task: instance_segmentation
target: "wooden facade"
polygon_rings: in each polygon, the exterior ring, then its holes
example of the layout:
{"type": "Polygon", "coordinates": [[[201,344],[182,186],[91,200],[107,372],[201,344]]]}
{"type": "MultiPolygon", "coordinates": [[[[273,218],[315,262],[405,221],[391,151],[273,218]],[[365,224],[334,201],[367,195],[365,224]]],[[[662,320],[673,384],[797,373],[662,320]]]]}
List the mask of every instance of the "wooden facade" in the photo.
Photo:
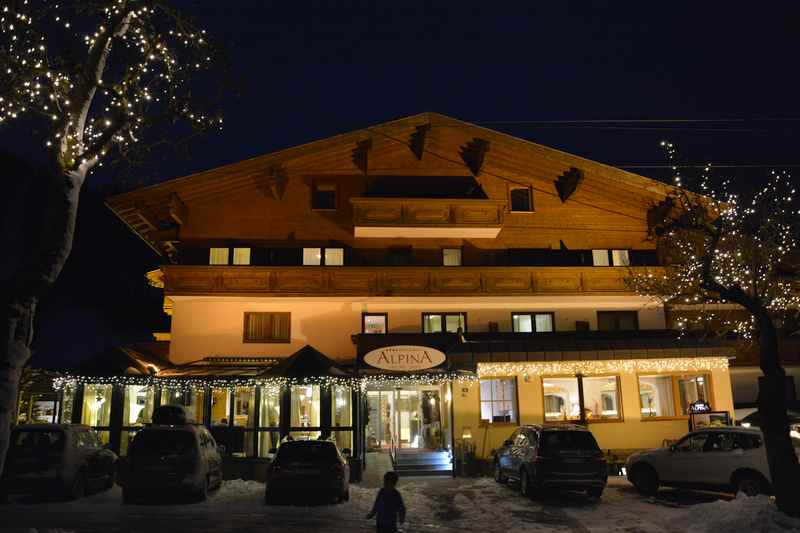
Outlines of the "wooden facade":
{"type": "Polygon", "coordinates": [[[257,245],[267,243],[334,243],[354,249],[384,249],[391,246],[409,246],[417,250],[468,245],[479,250],[528,249],[571,250],[601,248],[652,250],[657,246],[648,234],[647,211],[663,200],[670,187],[647,178],[434,113],[425,113],[299,146],[122,194],[108,199],[108,206],[153,248],[171,263],[182,263],[180,249],[219,244],[257,245]],[[399,181],[409,176],[429,176],[431,181],[450,176],[469,176],[475,180],[486,199],[447,198],[443,199],[377,198],[368,193],[375,177],[394,177],[399,181]],[[402,228],[445,228],[446,232],[370,234],[370,238],[361,238],[357,229],[384,225],[402,228]],[[312,190],[321,183],[335,188],[335,209],[319,210],[312,209],[312,190]],[[522,187],[530,189],[531,209],[523,212],[510,210],[510,191],[522,187]],[[475,227],[494,231],[496,238],[472,231],[475,227]]]}

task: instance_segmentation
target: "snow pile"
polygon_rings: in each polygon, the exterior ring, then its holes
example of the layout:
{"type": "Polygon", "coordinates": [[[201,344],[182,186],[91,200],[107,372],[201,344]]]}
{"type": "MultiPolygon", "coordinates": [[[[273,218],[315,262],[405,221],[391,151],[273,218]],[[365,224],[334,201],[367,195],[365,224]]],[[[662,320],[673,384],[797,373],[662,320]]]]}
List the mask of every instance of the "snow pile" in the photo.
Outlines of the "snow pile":
{"type": "Polygon", "coordinates": [[[233,479],[224,481],[216,494],[212,496],[215,503],[235,504],[238,506],[245,503],[250,504],[262,504],[264,495],[264,483],[252,480],[233,479]]]}
{"type": "Polygon", "coordinates": [[[720,533],[737,533],[745,531],[764,533],[795,531],[800,532],[800,519],[792,518],[779,511],[769,498],[763,495],[752,497],[739,493],[734,501],[716,501],[711,503],[695,505],[689,510],[674,519],[674,524],[686,527],[687,530],[720,533]]]}

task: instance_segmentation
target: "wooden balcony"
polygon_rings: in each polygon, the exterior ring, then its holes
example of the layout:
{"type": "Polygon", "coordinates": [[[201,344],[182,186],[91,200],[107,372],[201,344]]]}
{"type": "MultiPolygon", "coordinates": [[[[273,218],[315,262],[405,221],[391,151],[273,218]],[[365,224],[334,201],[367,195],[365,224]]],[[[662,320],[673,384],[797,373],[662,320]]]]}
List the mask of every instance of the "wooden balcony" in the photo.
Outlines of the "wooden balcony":
{"type": "MultiPolygon", "coordinates": [[[[624,282],[629,270],[624,267],[328,267],[190,266],[167,265],[162,267],[164,273],[163,280],[166,295],[252,295],[275,296],[444,296],[561,295],[614,295],[632,294],[624,282]]],[[[659,267],[638,267],[633,270],[659,271],[659,267]]]]}
{"type": "Polygon", "coordinates": [[[505,201],[482,199],[423,199],[354,197],[349,200],[353,207],[354,237],[403,238],[496,238],[502,228],[505,201]]]}

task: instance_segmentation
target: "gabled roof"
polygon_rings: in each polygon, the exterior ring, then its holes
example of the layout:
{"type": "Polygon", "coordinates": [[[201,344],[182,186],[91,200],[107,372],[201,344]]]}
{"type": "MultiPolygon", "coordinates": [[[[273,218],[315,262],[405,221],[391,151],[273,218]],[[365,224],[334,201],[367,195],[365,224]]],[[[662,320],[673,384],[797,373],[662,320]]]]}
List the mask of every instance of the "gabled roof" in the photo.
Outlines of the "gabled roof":
{"type": "Polygon", "coordinates": [[[308,344],[287,358],[279,360],[278,364],[261,374],[261,377],[278,377],[301,380],[323,376],[344,377],[349,377],[350,373],[344,369],[335,361],[329,358],[311,346],[308,344]]]}
{"type": "MultiPolygon", "coordinates": [[[[314,169],[331,168],[352,168],[353,173],[359,172],[356,150],[363,143],[369,143],[371,157],[397,150],[410,150],[462,167],[466,176],[470,170],[458,148],[445,151],[431,143],[414,146],[414,136],[419,130],[440,132],[444,136],[457,131],[459,138],[487,141],[486,160],[523,174],[535,162],[550,167],[572,166],[585,172],[584,181],[598,193],[617,198],[631,195],[650,205],[659,201],[675,188],[658,181],[526,140],[433,112],[426,112],[334,136],[222,166],[110,197],[106,202],[110,209],[159,253],[170,254],[169,227],[172,220],[180,224],[188,203],[207,199],[224,192],[262,184],[283,167],[292,165],[294,161],[312,161],[314,169]]],[[[309,167],[298,163],[298,173],[309,167]]]]}

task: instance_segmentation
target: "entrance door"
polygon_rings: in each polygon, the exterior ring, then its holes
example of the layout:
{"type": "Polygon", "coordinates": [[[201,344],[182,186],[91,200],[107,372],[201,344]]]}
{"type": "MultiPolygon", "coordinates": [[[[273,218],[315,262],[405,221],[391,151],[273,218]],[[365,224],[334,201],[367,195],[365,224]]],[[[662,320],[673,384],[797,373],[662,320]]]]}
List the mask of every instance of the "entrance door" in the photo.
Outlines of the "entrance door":
{"type": "Polygon", "coordinates": [[[431,450],[440,449],[444,446],[443,435],[441,396],[439,387],[435,386],[398,387],[394,391],[394,434],[396,446],[401,449],[426,449],[431,450]]]}

